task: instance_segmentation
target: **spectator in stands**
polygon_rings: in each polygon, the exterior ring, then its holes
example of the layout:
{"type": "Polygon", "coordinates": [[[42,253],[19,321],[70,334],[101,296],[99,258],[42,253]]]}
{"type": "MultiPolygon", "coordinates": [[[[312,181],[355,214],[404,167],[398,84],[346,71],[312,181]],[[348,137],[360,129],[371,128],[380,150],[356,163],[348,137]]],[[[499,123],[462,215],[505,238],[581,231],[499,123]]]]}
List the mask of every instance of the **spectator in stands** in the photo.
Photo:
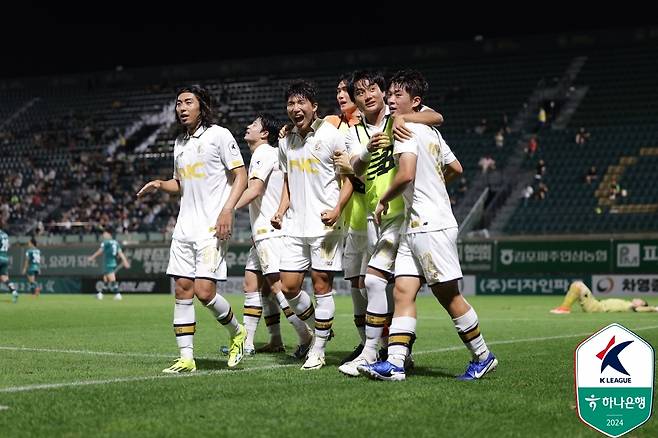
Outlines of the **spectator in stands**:
{"type": "Polygon", "coordinates": [[[587,184],[591,184],[593,180],[594,181],[598,179],[597,170],[596,166],[591,166],[587,172],[585,176],[585,181],[587,184]]]}
{"type": "Polygon", "coordinates": [[[494,136],[494,143],[497,149],[501,149],[504,145],[504,131],[502,128],[498,130],[494,136]]]}
{"type": "Polygon", "coordinates": [[[536,152],[538,148],[538,144],[537,139],[535,135],[533,135],[529,140],[525,149],[523,150],[525,151],[528,158],[532,158],[536,152]]]}
{"type": "Polygon", "coordinates": [[[523,190],[522,194],[523,204],[525,206],[526,206],[529,200],[533,195],[534,193],[534,189],[532,185],[533,184],[528,184],[523,190]]]}
{"type": "Polygon", "coordinates": [[[474,132],[477,134],[482,135],[487,131],[488,127],[488,123],[486,118],[482,118],[479,124],[474,128],[474,132]]]}
{"type": "Polygon", "coordinates": [[[491,154],[487,154],[479,159],[478,164],[482,170],[482,173],[485,174],[490,170],[495,170],[496,168],[496,163],[491,154]]]}
{"type": "Polygon", "coordinates": [[[537,126],[536,131],[538,132],[542,130],[546,125],[547,121],[547,113],[544,107],[540,106],[537,117],[537,126]]]}
{"type": "Polygon", "coordinates": [[[626,190],[621,188],[620,184],[617,182],[616,177],[613,177],[611,181],[611,182],[609,190],[609,198],[610,200],[614,200],[618,197],[625,197],[627,196],[627,192],[626,190]]]}
{"type": "Polygon", "coordinates": [[[535,180],[539,181],[542,180],[546,172],[546,165],[545,160],[541,159],[537,162],[536,169],[535,180]]]}
{"type": "Polygon", "coordinates": [[[575,140],[576,144],[581,145],[585,144],[589,139],[591,135],[584,127],[580,127],[577,133],[576,132],[575,140]]]}
{"type": "Polygon", "coordinates": [[[539,200],[544,200],[546,197],[549,190],[547,186],[544,182],[540,182],[537,189],[535,193],[535,198],[539,200]]]}

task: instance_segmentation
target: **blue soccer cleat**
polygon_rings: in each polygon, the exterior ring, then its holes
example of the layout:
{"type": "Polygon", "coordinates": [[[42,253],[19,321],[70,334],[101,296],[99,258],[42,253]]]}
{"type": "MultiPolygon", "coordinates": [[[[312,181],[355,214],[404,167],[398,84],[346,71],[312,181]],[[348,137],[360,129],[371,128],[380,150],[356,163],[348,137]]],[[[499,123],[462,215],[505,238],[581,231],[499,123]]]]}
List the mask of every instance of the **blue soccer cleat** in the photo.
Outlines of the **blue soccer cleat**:
{"type": "Polygon", "coordinates": [[[396,366],[387,361],[380,361],[372,364],[360,365],[357,368],[360,373],[374,380],[395,381],[400,381],[405,380],[406,377],[404,368],[396,366]]]}
{"type": "Polygon", "coordinates": [[[486,373],[494,371],[498,364],[497,358],[490,351],[488,356],[485,360],[481,361],[470,361],[465,373],[457,377],[457,379],[467,381],[481,379],[486,373]]]}

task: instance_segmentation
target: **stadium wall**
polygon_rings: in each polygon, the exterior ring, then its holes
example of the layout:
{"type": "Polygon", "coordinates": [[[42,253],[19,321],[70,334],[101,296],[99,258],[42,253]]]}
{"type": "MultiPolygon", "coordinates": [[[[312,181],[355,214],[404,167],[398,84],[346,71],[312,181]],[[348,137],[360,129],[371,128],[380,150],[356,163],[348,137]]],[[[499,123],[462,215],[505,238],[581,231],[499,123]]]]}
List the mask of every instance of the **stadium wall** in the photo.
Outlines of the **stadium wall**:
{"type": "MultiPolygon", "coordinates": [[[[465,294],[499,295],[504,294],[563,294],[571,281],[581,280],[593,288],[594,294],[609,295],[658,294],[658,238],[610,238],[581,240],[553,240],[539,239],[464,241],[457,244],[464,275],[462,290],[465,294]]],[[[42,261],[40,281],[45,293],[95,293],[101,285],[102,258],[90,262],[87,257],[97,249],[97,245],[66,245],[42,246],[42,261]]],[[[171,293],[171,282],[166,276],[169,253],[168,243],[154,244],[124,245],[124,251],[131,264],[130,268],[120,268],[117,274],[121,291],[125,293],[171,293]]],[[[229,280],[218,287],[225,293],[242,292],[242,279],[250,245],[243,243],[231,244],[226,257],[229,280]]],[[[27,290],[20,271],[24,260],[24,249],[15,244],[9,251],[10,264],[9,275],[19,284],[19,290],[27,290]]],[[[338,294],[350,294],[349,282],[340,278],[335,281],[338,294]]],[[[308,279],[305,288],[311,289],[308,279]]]]}

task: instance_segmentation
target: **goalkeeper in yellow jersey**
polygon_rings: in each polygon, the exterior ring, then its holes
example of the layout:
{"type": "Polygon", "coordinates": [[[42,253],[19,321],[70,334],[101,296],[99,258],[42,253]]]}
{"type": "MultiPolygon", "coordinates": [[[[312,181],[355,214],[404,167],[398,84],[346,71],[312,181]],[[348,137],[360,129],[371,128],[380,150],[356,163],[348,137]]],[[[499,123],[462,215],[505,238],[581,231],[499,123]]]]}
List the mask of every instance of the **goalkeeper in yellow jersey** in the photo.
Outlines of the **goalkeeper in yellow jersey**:
{"type": "Polygon", "coordinates": [[[561,305],[549,311],[555,314],[564,314],[571,313],[571,306],[578,300],[584,312],[588,313],[609,312],[658,312],[658,307],[650,306],[644,299],[636,298],[630,300],[614,298],[599,300],[593,297],[591,290],[581,281],[572,282],[566,295],[561,305]]]}

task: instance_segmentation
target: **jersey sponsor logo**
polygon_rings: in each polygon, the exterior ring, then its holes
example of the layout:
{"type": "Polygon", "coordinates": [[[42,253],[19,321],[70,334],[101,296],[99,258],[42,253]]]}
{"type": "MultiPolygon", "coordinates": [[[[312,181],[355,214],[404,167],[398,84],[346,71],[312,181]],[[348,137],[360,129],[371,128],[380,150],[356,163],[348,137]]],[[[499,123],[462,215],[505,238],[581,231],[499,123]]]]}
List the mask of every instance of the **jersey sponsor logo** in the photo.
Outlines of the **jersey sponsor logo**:
{"type": "Polygon", "coordinates": [[[193,164],[187,165],[178,168],[178,173],[181,179],[201,179],[206,177],[206,174],[198,170],[204,166],[204,162],[198,162],[193,164]]]}
{"type": "Polygon", "coordinates": [[[367,172],[367,180],[370,181],[374,180],[378,176],[385,175],[395,168],[395,163],[393,153],[393,147],[391,146],[386,148],[380,149],[373,153],[367,172]]]}
{"type": "Polygon", "coordinates": [[[303,173],[318,174],[319,170],[315,166],[315,164],[319,164],[320,160],[312,158],[311,159],[289,160],[289,167],[291,172],[296,169],[303,173]]]}

